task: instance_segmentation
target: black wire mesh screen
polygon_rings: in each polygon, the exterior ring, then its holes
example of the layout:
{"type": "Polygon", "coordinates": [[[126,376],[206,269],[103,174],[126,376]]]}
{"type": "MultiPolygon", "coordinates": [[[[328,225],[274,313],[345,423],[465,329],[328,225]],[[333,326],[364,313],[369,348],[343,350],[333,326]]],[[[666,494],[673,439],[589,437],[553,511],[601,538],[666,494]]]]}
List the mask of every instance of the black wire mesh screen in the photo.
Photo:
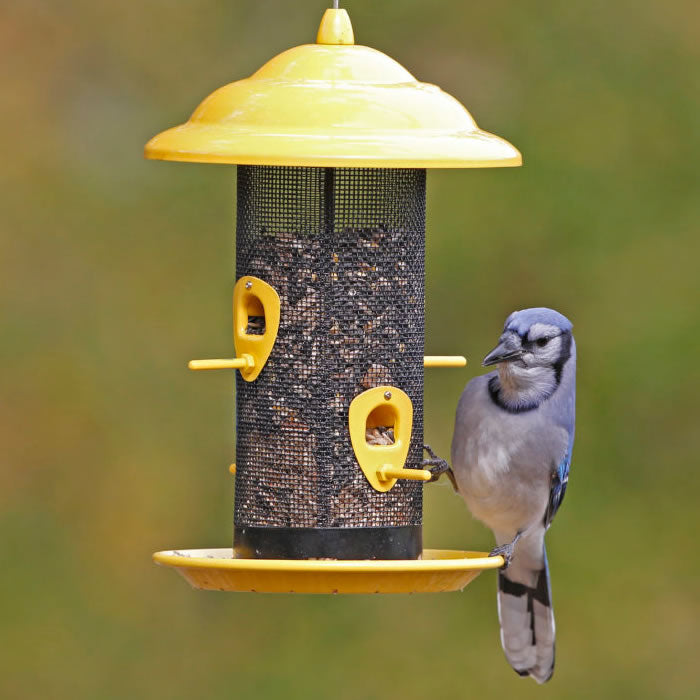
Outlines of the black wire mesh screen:
{"type": "MultiPolygon", "coordinates": [[[[413,404],[413,433],[406,468],[418,467],[422,461],[423,419],[425,170],[238,166],[237,276],[257,276],[275,288],[282,300],[279,334],[267,364],[254,382],[247,382],[237,373],[237,465],[234,519],[237,553],[242,556],[274,557],[399,558],[419,556],[422,509],[422,484],[401,480],[386,494],[373,490],[355,459],[348,428],[348,410],[353,397],[379,384],[397,386],[408,394],[413,404]]],[[[391,430],[368,430],[367,439],[378,444],[392,440],[391,430]]],[[[251,319],[250,333],[262,332],[263,319],[251,319]]]]}

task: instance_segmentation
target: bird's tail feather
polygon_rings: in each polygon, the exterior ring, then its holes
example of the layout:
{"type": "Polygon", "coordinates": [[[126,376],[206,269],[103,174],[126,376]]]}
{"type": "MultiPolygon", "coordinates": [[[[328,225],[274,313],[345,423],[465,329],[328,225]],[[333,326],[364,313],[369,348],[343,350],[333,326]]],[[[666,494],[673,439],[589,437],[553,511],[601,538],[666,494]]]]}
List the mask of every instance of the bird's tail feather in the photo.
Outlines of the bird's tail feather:
{"type": "Polygon", "coordinates": [[[531,676],[539,683],[544,683],[551,678],[554,668],[555,646],[555,627],[548,567],[542,532],[534,541],[526,542],[524,537],[515,547],[515,553],[509,567],[499,573],[498,586],[498,609],[501,628],[501,641],[507,659],[516,672],[523,676],[531,676]]]}

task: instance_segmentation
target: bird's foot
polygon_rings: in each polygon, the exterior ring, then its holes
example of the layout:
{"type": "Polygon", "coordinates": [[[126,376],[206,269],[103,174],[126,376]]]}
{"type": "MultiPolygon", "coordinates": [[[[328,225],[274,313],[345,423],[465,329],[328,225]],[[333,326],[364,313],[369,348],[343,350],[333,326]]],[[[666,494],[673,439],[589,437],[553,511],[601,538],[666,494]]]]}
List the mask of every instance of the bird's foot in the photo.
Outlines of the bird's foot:
{"type": "Polygon", "coordinates": [[[511,563],[514,553],[514,547],[523,534],[528,530],[519,530],[511,542],[497,547],[490,552],[489,556],[502,556],[504,560],[503,570],[507,569],[511,563]]]}
{"type": "Polygon", "coordinates": [[[431,482],[437,481],[442,474],[446,474],[450,480],[455,491],[458,490],[454,474],[447,461],[437,456],[429,445],[424,445],[423,448],[429,454],[430,458],[422,461],[421,467],[428,470],[432,474],[431,482]]]}
{"type": "Polygon", "coordinates": [[[430,472],[432,476],[431,481],[437,481],[441,475],[452,471],[451,469],[446,461],[442,459],[425,459],[421,464],[421,468],[425,469],[430,472]]]}
{"type": "Polygon", "coordinates": [[[515,542],[511,542],[504,545],[501,545],[493,549],[489,554],[490,557],[497,556],[502,556],[504,560],[503,570],[507,569],[511,563],[513,556],[514,552],[514,548],[515,542]]]}

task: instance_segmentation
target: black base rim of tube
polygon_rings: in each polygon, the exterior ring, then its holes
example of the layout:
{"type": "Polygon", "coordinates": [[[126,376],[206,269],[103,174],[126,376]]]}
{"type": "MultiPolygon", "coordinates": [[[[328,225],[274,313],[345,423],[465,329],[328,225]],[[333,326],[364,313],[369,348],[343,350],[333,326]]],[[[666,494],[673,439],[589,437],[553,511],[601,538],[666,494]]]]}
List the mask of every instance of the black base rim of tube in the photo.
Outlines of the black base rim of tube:
{"type": "Polygon", "coordinates": [[[356,528],[292,528],[236,527],[234,533],[234,551],[236,557],[252,559],[327,559],[350,560],[417,560],[422,552],[422,525],[409,526],[356,528]]]}

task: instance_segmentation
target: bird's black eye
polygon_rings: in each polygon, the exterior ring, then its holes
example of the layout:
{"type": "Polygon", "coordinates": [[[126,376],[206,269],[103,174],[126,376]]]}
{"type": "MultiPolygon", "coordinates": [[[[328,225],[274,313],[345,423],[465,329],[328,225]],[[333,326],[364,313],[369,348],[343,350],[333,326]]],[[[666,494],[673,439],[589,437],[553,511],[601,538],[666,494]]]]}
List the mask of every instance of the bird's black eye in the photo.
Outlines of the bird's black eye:
{"type": "Polygon", "coordinates": [[[549,342],[550,338],[544,337],[536,340],[536,345],[539,347],[543,347],[549,342]]]}

